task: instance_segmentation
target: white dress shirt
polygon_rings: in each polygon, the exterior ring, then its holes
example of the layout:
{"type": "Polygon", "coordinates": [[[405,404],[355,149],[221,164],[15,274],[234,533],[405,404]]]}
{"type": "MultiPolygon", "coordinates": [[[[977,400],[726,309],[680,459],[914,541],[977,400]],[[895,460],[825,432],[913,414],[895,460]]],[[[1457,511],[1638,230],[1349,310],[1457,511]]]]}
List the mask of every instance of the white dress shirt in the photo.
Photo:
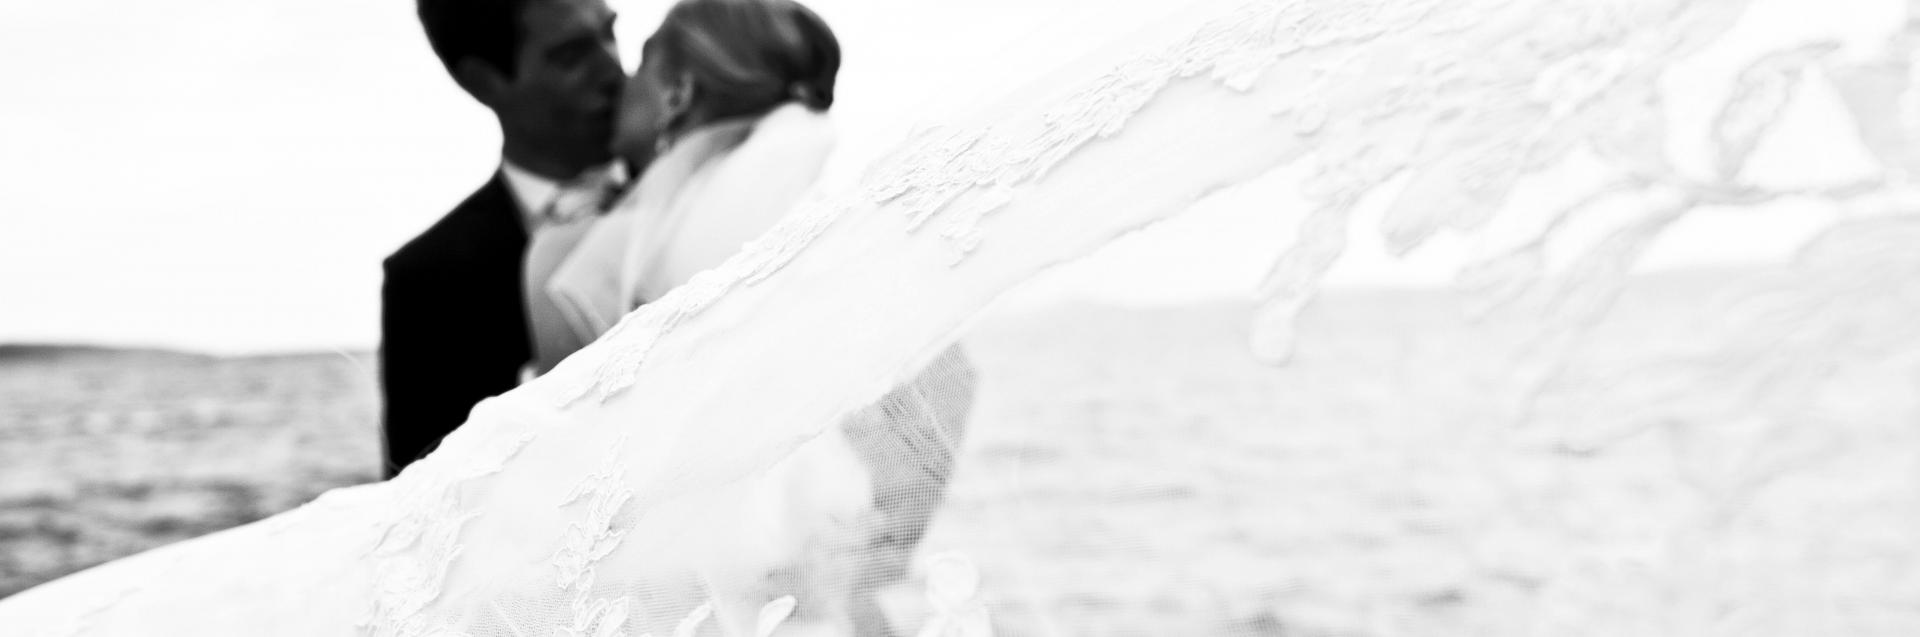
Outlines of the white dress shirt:
{"type": "MultiPolygon", "coordinates": [[[[521,208],[521,220],[529,238],[523,261],[523,290],[531,341],[535,352],[549,351],[562,346],[549,341],[555,337],[551,330],[542,330],[538,326],[562,320],[553,304],[545,301],[541,294],[545,284],[583,238],[608,191],[624,181],[624,168],[618,163],[590,170],[566,184],[537,174],[504,160],[500,170],[521,208]]],[[[535,374],[545,371],[544,367],[533,364],[528,371],[535,374]]]]}

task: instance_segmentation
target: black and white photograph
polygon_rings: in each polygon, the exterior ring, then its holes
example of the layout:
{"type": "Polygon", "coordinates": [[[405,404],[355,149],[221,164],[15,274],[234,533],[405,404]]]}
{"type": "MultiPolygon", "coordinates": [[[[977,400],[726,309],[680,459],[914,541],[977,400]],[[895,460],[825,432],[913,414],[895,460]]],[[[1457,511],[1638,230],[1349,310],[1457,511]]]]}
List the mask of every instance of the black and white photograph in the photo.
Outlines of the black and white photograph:
{"type": "Polygon", "coordinates": [[[1920,183],[1920,0],[244,0],[20,2],[0,6],[0,636],[623,637],[1912,637],[1920,634],[1920,183]]]}

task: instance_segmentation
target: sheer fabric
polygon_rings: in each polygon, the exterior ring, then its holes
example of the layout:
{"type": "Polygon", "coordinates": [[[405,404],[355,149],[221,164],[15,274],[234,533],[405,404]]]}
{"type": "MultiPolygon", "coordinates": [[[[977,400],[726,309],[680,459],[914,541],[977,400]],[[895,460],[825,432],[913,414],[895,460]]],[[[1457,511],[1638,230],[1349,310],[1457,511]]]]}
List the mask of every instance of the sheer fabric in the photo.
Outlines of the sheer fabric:
{"type": "MultiPolygon", "coordinates": [[[[339,490],[280,517],[110,564],[0,602],[0,623],[59,634],[788,635],[891,631],[926,634],[1910,634],[1920,504],[1912,501],[1916,351],[1912,202],[1912,35],[1897,21],[1836,22],[1789,3],[1625,1],[1259,2],[1197,4],[969,119],[917,136],[850,192],[814,195],[741,253],[626,317],[605,336],[523,388],[486,402],[434,453],[389,483],[339,490]],[[996,419],[915,387],[973,387],[990,396],[997,378],[950,354],[990,304],[1024,282],[1229,188],[1293,166],[1303,189],[1294,242],[1280,250],[1243,343],[1269,361],[1329,365],[1240,396],[1173,384],[1202,398],[1291,405],[1321,376],[1396,388],[1327,411],[1373,408],[1428,424],[1413,440],[1473,455],[1438,459],[1407,444],[1345,459],[1373,468],[1354,485],[1266,482],[1277,465],[1337,469],[1292,436],[1381,438],[1377,426],[1224,433],[1219,422],[1172,420],[1138,426],[1181,431],[1133,454],[1106,432],[1063,438],[1048,454],[1120,454],[1064,470],[1085,490],[1035,494],[971,470],[966,453],[996,419]],[[1787,267],[1727,283],[1632,286],[1632,265],[1684,219],[1791,198],[1824,201],[1845,213],[1787,267]],[[1352,351],[1314,349],[1313,313],[1342,307],[1316,287],[1357,230],[1375,230],[1399,254],[1453,231],[1487,238],[1488,253],[1468,259],[1445,311],[1377,313],[1351,333],[1352,351]],[[1827,94],[1859,131],[1870,168],[1777,187],[1747,176],[1771,129],[1789,124],[1795,97],[1827,94]],[[1251,498],[1191,510],[1238,522],[1220,531],[1200,517],[1135,517],[1136,526],[1013,526],[1024,515],[1208,498],[1242,481],[1272,487],[1251,498]],[[902,543],[927,515],[974,519],[969,506],[1015,497],[1052,498],[956,532],[902,543]],[[1606,339],[1616,307],[1649,326],[1699,320],[1667,342],[1606,339]],[[1454,330],[1378,367],[1336,365],[1434,325],[1454,330]],[[1462,515],[1369,516],[1359,502],[1400,498],[1459,505],[1462,515]],[[1586,501],[1572,488],[1601,466],[1635,498],[1586,501]],[[1351,541],[1324,542],[1298,526],[1343,512],[1364,529],[1351,541]],[[1719,96],[1697,117],[1661,103],[1692,86],[1719,96]],[[1108,586],[1145,576],[1174,591],[1140,600],[1108,586]],[[1752,15],[1794,13],[1791,33],[1755,30],[1752,15]],[[1526,189],[1572,163],[1603,179],[1551,179],[1545,195],[1526,189]],[[1485,393],[1511,404],[1451,413],[1453,401],[1485,393]],[[1314,556],[1362,551],[1359,574],[1314,556]],[[1394,377],[1420,356],[1441,361],[1412,380],[1394,377]],[[1241,552],[1198,553],[1206,542],[1237,542],[1241,552]],[[1246,456],[1245,447],[1290,450],[1284,458],[1246,456]],[[882,591],[904,575],[921,595],[882,591]],[[1813,510],[1853,525],[1793,518],[1813,510]],[[1052,555],[1046,567],[1007,556],[1052,555]],[[915,569],[893,554],[915,546],[915,569]],[[1842,441],[1873,441],[1856,457],[1842,441]]],[[[1063,325],[1053,340],[1098,337],[1092,326],[1063,325]]],[[[1043,374],[1001,367],[1006,382],[1046,382],[1043,374]]],[[[1162,365],[1194,350],[1156,352],[1162,365]]],[[[1281,410],[1296,421],[1328,414],[1281,410]]]]}
{"type": "Polygon", "coordinates": [[[813,186],[833,147],[835,137],[828,116],[790,102],[764,115],[715,123],[689,132],[651,166],[640,183],[605,216],[595,219],[577,247],[558,266],[529,286],[529,304],[538,320],[543,311],[566,320],[536,321],[533,327],[540,345],[536,366],[542,373],[611,328],[624,314],[724,261],[747,241],[766,231],[813,186]]]}

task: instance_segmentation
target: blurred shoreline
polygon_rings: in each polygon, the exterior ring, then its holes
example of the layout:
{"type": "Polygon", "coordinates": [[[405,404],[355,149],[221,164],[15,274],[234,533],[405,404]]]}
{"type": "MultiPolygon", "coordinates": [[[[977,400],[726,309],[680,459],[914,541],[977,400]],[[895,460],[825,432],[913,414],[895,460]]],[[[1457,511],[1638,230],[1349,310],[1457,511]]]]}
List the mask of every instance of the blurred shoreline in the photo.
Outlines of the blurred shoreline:
{"type": "Polygon", "coordinates": [[[305,503],[328,489],[376,480],[380,445],[375,379],[369,352],[223,356],[154,349],[120,349],[91,345],[0,345],[0,597],[91,565],[260,519],[305,503]]]}
{"type": "MultiPolygon", "coordinates": [[[[1752,631],[1744,634],[1913,634],[1920,617],[1910,606],[1920,509],[1912,505],[1920,440],[1911,380],[1920,377],[1920,338],[1908,327],[1912,299],[1775,267],[1635,276],[1606,315],[1550,355],[1561,371],[1531,378],[1530,330],[1558,327],[1523,301],[1511,312],[1469,321],[1466,299],[1441,288],[1329,291],[1300,316],[1298,352],[1286,367],[1261,364],[1247,348],[1254,314],[1248,301],[1134,308],[1089,301],[996,310],[962,341],[981,371],[981,393],[949,494],[920,550],[965,552],[976,562],[1002,635],[1067,625],[1088,634],[1397,634],[1464,635],[1537,634],[1542,625],[1579,625],[1610,634],[1653,634],[1658,623],[1705,628],[1732,607],[1757,625],[1849,627],[1833,631],[1752,631]]],[[[334,489],[378,479],[378,387],[370,351],[229,356],[88,346],[0,346],[0,597],[111,559],[267,517],[334,489]]]]}
{"type": "MultiPolygon", "coordinates": [[[[329,489],[377,481],[380,438],[375,355],[370,349],[239,354],[220,354],[161,348],[62,343],[0,343],[0,597],[96,563],[270,516],[298,505],[329,489]]],[[[1246,379],[1274,370],[1253,363],[1243,344],[1253,314],[1250,302],[1225,299],[1179,304],[1129,306],[1092,298],[1064,298],[1041,304],[1014,303],[998,306],[965,342],[1004,369],[1055,368],[1097,393],[1110,373],[1088,367],[1092,360],[1123,356],[1145,361],[1180,354],[1175,365],[1207,364],[1210,368],[1174,374],[1204,381],[1226,368],[1246,379]],[[1110,330],[1143,325],[1178,326],[1163,339],[1111,334],[1110,330]],[[1114,340],[1127,346],[1095,357],[1114,340]]],[[[1406,330],[1445,333],[1463,323],[1446,288],[1355,288],[1328,291],[1304,316],[1306,337],[1327,344],[1375,330],[1376,341],[1407,342],[1406,330]]],[[[1639,278],[1636,287],[1663,297],[1694,298],[1742,271],[1704,270],[1639,278]]],[[[1001,401],[1024,402],[1058,391],[1036,383],[1001,401]]],[[[1016,430],[1031,426],[1032,413],[998,417],[1016,430]]],[[[1306,363],[1312,364],[1319,346],[1308,346],[1306,363]]],[[[1269,415],[1246,414],[1249,423],[1269,415]]]]}

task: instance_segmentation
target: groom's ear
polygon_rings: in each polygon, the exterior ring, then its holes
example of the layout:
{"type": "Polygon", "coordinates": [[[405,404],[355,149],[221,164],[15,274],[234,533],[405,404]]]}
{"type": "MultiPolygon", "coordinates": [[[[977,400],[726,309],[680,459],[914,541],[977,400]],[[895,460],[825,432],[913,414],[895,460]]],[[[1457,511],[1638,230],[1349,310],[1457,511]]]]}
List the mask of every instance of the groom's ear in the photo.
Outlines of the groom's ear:
{"type": "Polygon", "coordinates": [[[467,92],[477,100],[490,107],[494,106],[509,82],[505,75],[491,64],[476,57],[465,57],[455,64],[453,75],[457,83],[467,92]]]}

